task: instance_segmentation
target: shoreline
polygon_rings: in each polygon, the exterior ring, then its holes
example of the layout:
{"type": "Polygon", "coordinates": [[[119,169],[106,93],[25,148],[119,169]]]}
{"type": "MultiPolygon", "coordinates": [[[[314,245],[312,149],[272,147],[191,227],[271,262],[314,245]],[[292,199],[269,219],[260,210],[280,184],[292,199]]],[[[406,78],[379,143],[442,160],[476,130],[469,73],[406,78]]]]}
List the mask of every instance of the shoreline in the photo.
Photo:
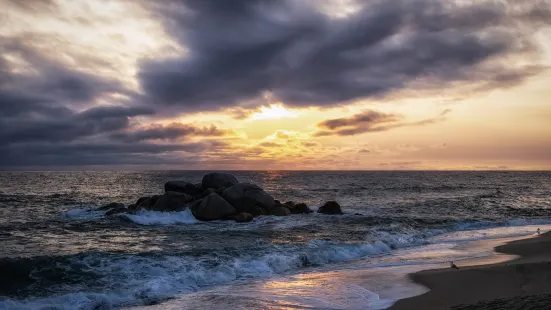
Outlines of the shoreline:
{"type": "Polygon", "coordinates": [[[551,308],[551,253],[551,231],[541,235],[508,242],[493,249],[498,253],[517,256],[515,258],[504,262],[489,264],[477,264],[462,266],[460,262],[456,262],[460,269],[445,268],[439,269],[425,270],[407,275],[410,280],[429,289],[429,291],[421,295],[399,300],[388,309],[394,310],[411,309],[516,309],[542,309],[551,308]]]}

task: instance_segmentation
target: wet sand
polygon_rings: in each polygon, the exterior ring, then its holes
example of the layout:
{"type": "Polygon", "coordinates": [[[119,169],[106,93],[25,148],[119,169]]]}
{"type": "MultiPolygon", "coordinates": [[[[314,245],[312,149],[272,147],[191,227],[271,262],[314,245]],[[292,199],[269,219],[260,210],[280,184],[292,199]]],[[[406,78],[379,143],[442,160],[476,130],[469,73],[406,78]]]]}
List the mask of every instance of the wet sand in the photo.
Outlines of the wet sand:
{"type": "Polygon", "coordinates": [[[539,309],[551,309],[551,232],[536,237],[513,241],[495,248],[497,252],[519,256],[518,258],[502,263],[487,265],[463,266],[461,261],[455,262],[459,270],[449,268],[423,271],[409,275],[413,281],[429,288],[428,293],[399,301],[390,308],[394,310],[409,309],[539,309]]]}

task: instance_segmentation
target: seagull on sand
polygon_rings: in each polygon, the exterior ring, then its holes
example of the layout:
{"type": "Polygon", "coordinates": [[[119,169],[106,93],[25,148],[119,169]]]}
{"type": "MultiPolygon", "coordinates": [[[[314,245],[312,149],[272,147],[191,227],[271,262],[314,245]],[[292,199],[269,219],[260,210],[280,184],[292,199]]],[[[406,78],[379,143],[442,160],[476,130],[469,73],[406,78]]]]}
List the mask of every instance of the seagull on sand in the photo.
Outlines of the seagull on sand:
{"type": "Polygon", "coordinates": [[[537,234],[540,235],[540,228],[537,229],[537,234]]]}
{"type": "Polygon", "coordinates": [[[455,269],[459,269],[459,267],[458,267],[452,262],[450,262],[450,267],[455,269]]]}

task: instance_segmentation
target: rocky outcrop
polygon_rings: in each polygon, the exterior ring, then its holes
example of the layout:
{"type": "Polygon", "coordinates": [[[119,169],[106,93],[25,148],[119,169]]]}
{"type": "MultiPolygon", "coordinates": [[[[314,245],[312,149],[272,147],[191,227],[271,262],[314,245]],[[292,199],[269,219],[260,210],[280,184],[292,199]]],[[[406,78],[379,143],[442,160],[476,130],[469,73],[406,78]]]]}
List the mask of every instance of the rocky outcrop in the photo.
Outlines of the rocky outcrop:
{"type": "MultiPolygon", "coordinates": [[[[215,189],[211,188],[207,188],[199,195],[195,196],[196,199],[200,199],[205,197],[213,193],[218,192],[215,189]]],[[[216,193],[220,196],[221,196],[221,193],[216,193]]]]}
{"type": "Polygon", "coordinates": [[[292,215],[293,214],[306,214],[314,212],[304,203],[300,203],[296,204],[292,201],[288,201],[282,204],[277,199],[275,205],[277,207],[283,207],[288,208],[292,215]]]}
{"type": "Polygon", "coordinates": [[[149,209],[155,211],[169,212],[174,211],[180,211],[186,208],[188,203],[194,200],[193,196],[182,193],[168,191],[164,195],[160,196],[154,205],[145,209],[149,209]]]}
{"type": "Polygon", "coordinates": [[[271,211],[271,215],[278,216],[287,216],[291,214],[290,210],[288,208],[284,207],[276,207],[271,211]]]}
{"type": "MultiPolygon", "coordinates": [[[[123,213],[135,213],[141,210],[149,210],[166,212],[181,211],[189,207],[196,219],[207,221],[218,220],[234,220],[238,222],[250,222],[254,217],[263,215],[286,216],[293,214],[305,214],[313,212],[305,203],[296,203],[292,201],[282,202],[274,198],[257,185],[249,183],[239,183],[236,177],[227,173],[217,172],[206,174],[203,178],[201,183],[195,184],[184,181],[171,181],[164,183],[165,193],[161,195],[148,196],[139,198],[136,202],[127,207],[119,203],[112,203],[98,209],[107,211],[107,215],[123,213]]],[[[338,203],[334,201],[329,201],[319,208],[318,212],[326,214],[343,214],[338,203]]]]}
{"type": "Polygon", "coordinates": [[[299,203],[290,208],[291,215],[292,214],[308,214],[314,212],[304,203],[299,203]]]}
{"type": "Polygon", "coordinates": [[[337,202],[333,201],[328,201],[319,208],[317,212],[320,213],[334,215],[343,214],[343,213],[340,206],[337,202]]]}
{"type": "Polygon", "coordinates": [[[293,201],[288,201],[283,204],[285,207],[291,208],[294,208],[295,204],[293,201]]]}
{"type": "Polygon", "coordinates": [[[249,213],[255,217],[263,215],[267,215],[267,211],[262,208],[259,206],[255,206],[251,209],[250,209],[248,213],[249,213]]]}
{"type": "Polygon", "coordinates": [[[211,193],[206,197],[196,203],[193,204],[192,209],[193,214],[197,219],[207,221],[223,219],[236,213],[236,209],[230,204],[216,193],[211,193]]]}
{"type": "Polygon", "coordinates": [[[161,196],[159,195],[153,195],[155,196],[147,197],[143,197],[139,199],[138,199],[136,208],[134,209],[136,210],[140,210],[144,209],[147,210],[151,210],[152,208],[157,202],[161,196]],[[139,201],[139,205],[138,203],[139,201]]]}
{"type": "Polygon", "coordinates": [[[142,197],[137,200],[135,204],[137,205],[135,206],[138,206],[144,201],[150,198],[149,196],[144,196],[146,197],[142,197]]]}
{"type": "Polygon", "coordinates": [[[221,196],[237,209],[237,213],[245,212],[255,215],[253,214],[258,212],[254,209],[261,208],[266,213],[270,212],[275,206],[275,202],[273,197],[267,193],[261,188],[256,185],[248,183],[239,183],[224,190],[221,196]]]}
{"type": "Polygon", "coordinates": [[[249,214],[250,213],[246,213],[242,212],[244,213],[240,213],[234,216],[233,219],[237,222],[241,223],[242,222],[249,222],[253,220],[253,215],[249,214]]]}
{"type": "Polygon", "coordinates": [[[218,189],[222,187],[230,187],[235,185],[239,183],[236,177],[230,174],[226,173],[216,172],[212,172],[214,173],[209,173],[204,176],[202,180],[202,188],[206,189],[211,188],[218,189]]]}
{"type": "Polygon", "coordinates": [[[170,182],[166,182],[164,186],[165,192],[170,192],[168,191],[183,193],[187,194],[194,197],[199,195],[203,193],[203,189],[201,185],[199,187],[194,184],[188,182],[182,181],[168,181],[170,182]]]}

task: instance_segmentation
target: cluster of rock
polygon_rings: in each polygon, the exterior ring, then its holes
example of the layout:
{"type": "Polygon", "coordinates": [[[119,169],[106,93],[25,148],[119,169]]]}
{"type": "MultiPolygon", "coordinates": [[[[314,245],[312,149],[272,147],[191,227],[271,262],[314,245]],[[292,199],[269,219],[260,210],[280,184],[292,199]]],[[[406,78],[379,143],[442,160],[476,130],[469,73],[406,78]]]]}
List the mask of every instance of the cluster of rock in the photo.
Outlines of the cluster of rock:
{"type": "MultiPolygon", "coordinates": [[[[167,212],[182,211],[189,208],[196,219],[207,221],[226,219],[241,222],[247,222],[260,215],[286,216],[292,214],[305,214],[313,212],[305,203],[286,202],[282,203],[274,198],[257,185],[249,183],[241,183],[230,173],[207,173],[203,178],[201,183],[194,184],[183,181],[170,181],[165,184],[165,194],[139,198],[136,203],[126,207],[122,204],[114,203],[102,207],[103,210],[110,210],[105,214],[110,215],[122,213],[134,213],[141,210],[147,210],[167,212]]],[[[329,201],[319,208],[318,213],[331,214],[343,214],[339,205],[334,201],[329,201]]]]}

